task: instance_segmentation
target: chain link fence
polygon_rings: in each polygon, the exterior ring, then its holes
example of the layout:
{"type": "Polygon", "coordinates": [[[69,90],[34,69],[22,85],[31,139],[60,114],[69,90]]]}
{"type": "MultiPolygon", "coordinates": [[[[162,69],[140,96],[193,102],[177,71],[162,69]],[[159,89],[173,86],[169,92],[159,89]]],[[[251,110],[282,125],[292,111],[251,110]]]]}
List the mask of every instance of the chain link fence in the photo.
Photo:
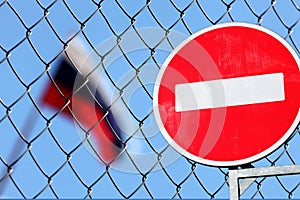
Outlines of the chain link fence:
{"type": "MultiPolygon", "coordinates": [[[[262,1],[240,0],[215,0],[211,1],[197,0],[164,0],[128,1],[124,0],[106,1],[78,1],[56,0],[51,1],[35,0],[22,1],[6,0],[0,3],[0,119],[0,194],[2,198],[66,198],[70,197],[85,198],[229,198],[228,181],[228,169],[209,167],[196,163],[177,154],[151,125],[154,121],[152,110],[152,101],[153,83],[161,65],[171,51],[181,40],[203,28],[219,23],[237,21],[258,24],[272,30],[281,36],[300,54],[300,0],[270,0],[262,1]],[[68,57],[69,44],[76,38],[81,38],[87,49],[97,60],[97,67],[103,71],[103,75],[110,86],[117,94],[115,100],[126,109],[130,120],[136,128],[120,139],[125,148],[118,156],[122,161],[104,163],[94,158],[96,153],[89,153],[93,144],[90,139],[89,130],[75,128],[74,123],[62,116],[63,109],[55,110],[43,107],[40,100],[47,85],[53,81],[53,74],[62,56],[68,57]],[[130,32],[130,43],[139,43],[140,51],[127,51],[122,43],[130,32]],[[152,38],[142,30],[147,27],[154,28],[159,36],[152,38]],[[142,150],[148,154],[142,161],[131,152],[142,150]],[[171,37],[171,31],[181,33],[180,37],[171,37]],[[116,50],[119,56],[117,60],[110,58],[116,50]],[[139,85],[139,89],[132,91],[132,84],[139,85]],[[163,51],[162,45],[169,47],[169,52],[163,51]],[[144,78],[150,74],[153,82],[144,78]],[[177,158],[170,162],[170,155],[177,158]]],[[[258,178],[241,197],[247,198],[300,198],[300,175],[258,178]]],[[[255,167],[265,166],[294,165],[300,163],[300,136],[298,128],[287,142],[272,154],[252,164],[255,167]]],[[[64,108],[69,108],[67,102],[64,108]]]]}

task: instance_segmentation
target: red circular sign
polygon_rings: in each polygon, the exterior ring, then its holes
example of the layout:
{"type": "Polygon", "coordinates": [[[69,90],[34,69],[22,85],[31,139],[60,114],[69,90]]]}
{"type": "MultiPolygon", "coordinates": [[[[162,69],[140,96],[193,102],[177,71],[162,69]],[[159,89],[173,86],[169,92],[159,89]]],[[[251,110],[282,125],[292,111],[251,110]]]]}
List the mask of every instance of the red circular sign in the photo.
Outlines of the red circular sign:
{"type": "Polygon", "coordinates": [[[251,162],[261,158],[272,152],[282,145],[294,131],[300,121],[300,87],[299,58],[295,52],[284,39],[269,30],[257,25],[242,23],[226,23],[210,27],[199,32],[186,39],[169,55],[161,69],[157,78],[154,89],[154,114],[158,125],[164,137],[178,152],[191,159],[207,165],[220,166],[236,166],[251,162]]]}

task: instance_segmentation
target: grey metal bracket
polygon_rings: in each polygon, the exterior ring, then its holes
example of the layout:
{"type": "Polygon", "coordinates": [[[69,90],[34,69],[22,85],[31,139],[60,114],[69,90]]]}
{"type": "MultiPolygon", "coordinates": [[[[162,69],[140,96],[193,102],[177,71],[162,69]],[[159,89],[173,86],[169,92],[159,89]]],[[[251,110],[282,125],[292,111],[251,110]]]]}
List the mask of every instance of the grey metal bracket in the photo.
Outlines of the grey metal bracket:
{"type": "Polygon", "coordinates": [[[230,200],[238,200],[241,194],[243,194],[258,177],[279,176],[300,174],[300,165],[288,165],[286,166],[275,166],[258,168],[240,169],[229,170],[229,182],[230,196],[230,200]],[[246,179],[240,183],[239,184],[239,179],[246,179]]]}

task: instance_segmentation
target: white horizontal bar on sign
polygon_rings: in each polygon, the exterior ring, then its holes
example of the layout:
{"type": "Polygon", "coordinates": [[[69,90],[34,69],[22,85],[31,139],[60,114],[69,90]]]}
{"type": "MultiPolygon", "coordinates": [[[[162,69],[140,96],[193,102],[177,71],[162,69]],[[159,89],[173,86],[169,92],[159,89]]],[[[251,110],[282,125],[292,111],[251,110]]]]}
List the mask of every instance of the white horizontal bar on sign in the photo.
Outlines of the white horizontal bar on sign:
{"type": "Polygon", "coordinates": [[[284,80],[283,73],[275,73],[271,74],[267,74],[234,78],[216,80],[199,82],[180,84],[175,85],[175,111],[178,112],[213,108],[244,105],[269,102],[282,101],[285,99],[284,86],[284,80]]]}

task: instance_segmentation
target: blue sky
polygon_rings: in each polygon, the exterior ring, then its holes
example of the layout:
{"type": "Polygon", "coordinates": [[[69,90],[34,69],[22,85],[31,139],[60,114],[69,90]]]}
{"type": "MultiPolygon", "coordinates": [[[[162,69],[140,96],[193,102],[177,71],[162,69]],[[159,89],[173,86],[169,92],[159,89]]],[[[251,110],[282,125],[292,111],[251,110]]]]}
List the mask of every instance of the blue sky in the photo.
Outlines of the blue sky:
{"type": "MultiPolygon", "coordinates": [[[[65,42],[82,28],[79,22],[84,23],[84,31],[78,34],[89,52],[93,51],[85,37],[104,55],[116,44],[116,34],[120,34],[129,27],[129,37],[122,42],[124,49],[128,48],[127,58],[134,67],[140,66],[149,57],[151,52],[139,38],[130,25],[132,20],[119,8],[120,4],[129,16],[133,16],[137,13],[134,26],[139,29],[146,42],[153,48],[164,35],[164,29],[170,28],[177,33],[170,37],[171,43],[174,47],[187,36],[209,26],[214,22],[229,22],[232,18],[237,21],[257,24],[259,17],[263,26],[272,30],[287,40],[299,55],[300,43],[300,24],[297,24],[300,18],[299,1],[290,1],[278,0],[273,8],[267,9],[270,5],[270,1],[246,1],[238,0],[231,5],[230,15],[226,13],[227,7],[219,0],[194,2],[184,13],[184,24],[181,20],[173,26],[181,13],[175,9],[183,10],[191,1],[186,0],[166,1],[153,0],[145,9],[141,10],[145,5],[145,1],[105,1],[101,3],[101,9],[89,18],[99,8],[91,1],[39,1],[40,5],[34,0],[23,1],[11,0],[0,5],[0,46],[0,98],[3,105],[0,105],[0,157],[10,164],[17,158],[10,160],[12,152],[19,156],[27,149],[24,141],[16,150],[13,145],[21,139],[15,127],[21,132],[27,135],[25,140],[29,141],[36,137],[46,126],[46,120],[41,117],[33,105],[28,95],[20,98],[26,91],[26,86],[30,86],[29,94],[39,106],[45,117],[49,119],[55,114],[55,110],[40,105],[39,100],[50,79],[45,75],[36,81],[34,80],[45,71],[47,63],[51,66],[50,72],[54,71],[59,59],[52,60],[64,49],[61,40],[65,42]],[[155,37],[149,33],[150,28],[156,28],[155,37]],[[289,32],[287,27],[292,27],[291,37],[287,37],[289,32]],[[6,115],[8,110],[4,107],[10,107],[9,119],[6,115]],[[46,12],[42,7],[46,8],[54,3],[46,12]],[[73,17],[68,8],[77,17],[73,17]],[[128,51],[137,47],[137,51],[128,51]],[[14,9],[22,20],[13,12],[14,9]]],[[[92,186],[91,197],[106,198],[122,198],[120,192],[115,188],[115,183],[124,196],[131,195],[144,180],[147,187],[143,186],[132,196],[138,198],[149,198],[148,189],[154,197],[161,198],[179,197],[175,192],[180,188],[180,197],[195,198],[228,198],[229,192],[225,180],[228,169],[220,169],[192,163],[179,155],[169,147],[164,153],[161,162],[165,170],[158,164],[155,169],[145,175],[146,179],[136,170],[129,158],[124,155],[116,165],[106,173],[103,165],[98,162],[84,144],[72,154],[71,165],[66,164],[66,156],[63,152],[71,152],[81,141],[82,135],[73,122],[62,115],[58,115],[51,122],[50,132],[45,130],[33,143],[30,150],[13,167],[12,177],[25,196],[30,198],[36,196],[45,187],[46,189],[37,197],[86,197],[87,187],[92,186]],[[51,187],[47,187],[47,176],[52,176],[51,187]],[[170,161],[175,155],[176,159],[170,161]]],[[[128,144],[129,151],[143,156],[134,158],[144,174],[157,162],[157,156],[144,138],[143,133],[148,137],[151,145],[159,152],[167,145],[155,124],[153,113],[143,120],[152,109],[153,84],[159,69],[152,59],[140,71],[140,77],[149,94],[148,95],[135,78],[131,85],[124,89],[124,99],[134,115],[128,114],[128,121],[137,129],[141,120],[145,125],[128,144]]],[[[116,49],[109,54],[105,66],[112,80],[120,89],[134,77],[136,73],[124,56],[114,57],[112,55],[122,55],[120,50],[116,49]]],[[[267,158],[279,165],[299,163],[299,132],[289,143],[288,155],[283,147],[267,158]],[[276,160],[281,153],[284,155],[276,160]]],[[[287,198],[287,194],[276,178],[269,178],[262,182],[262,194],[266,197],[276,197],[287,198]]],[[[173,48],[166,40],[157,49],[155,57],[158,64],[162,64],[173,48]]],[[[1,197],[23,197],[10,179],[6,183],[1,197]]],[[[299,175],[280,179],[289,191],[299,183],[299,175]]],[[[112,93],[118,96],[116,89],[105,74],[103,77],[112,93]]],[[[269,166],[270,162],[266,158],[253,164],[257,166],[269,166]]],[[[255,194],[257,183],[246,192],[245,197],[250,197],[255,194]]],[[[0,178],[6,173],[6,167],[0,162],[0,178]]],[[[300,198],[300,188],[294,192],[294,198],[300,198]]],[[[93,52],[91,56],[97,62],[100,58],[93,52]]]]}

